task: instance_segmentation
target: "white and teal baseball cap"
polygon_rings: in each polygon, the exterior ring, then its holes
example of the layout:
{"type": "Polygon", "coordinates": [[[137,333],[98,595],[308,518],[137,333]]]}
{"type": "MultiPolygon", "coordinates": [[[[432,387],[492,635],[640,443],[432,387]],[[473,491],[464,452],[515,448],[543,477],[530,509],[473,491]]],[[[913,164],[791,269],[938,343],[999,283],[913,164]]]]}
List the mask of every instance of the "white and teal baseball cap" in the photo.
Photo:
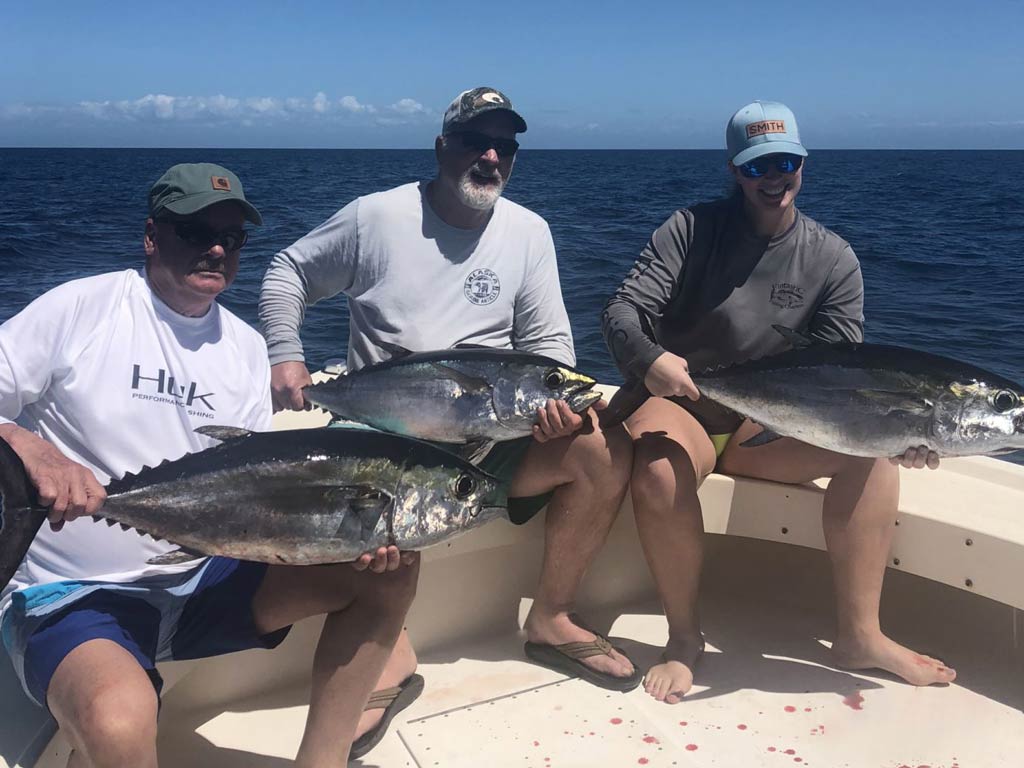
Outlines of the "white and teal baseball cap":
{"type": "Polygon", "coordinates": [[[796,120],[792,111],[782,103],[767,101],[756,101],[743,107],[734,114],[727,125],[726,136],[728,154],[733,165],[738,166],[765,155],[779,153],[788,153],[806,157],[808,153],[800,141],[796,120]]]}

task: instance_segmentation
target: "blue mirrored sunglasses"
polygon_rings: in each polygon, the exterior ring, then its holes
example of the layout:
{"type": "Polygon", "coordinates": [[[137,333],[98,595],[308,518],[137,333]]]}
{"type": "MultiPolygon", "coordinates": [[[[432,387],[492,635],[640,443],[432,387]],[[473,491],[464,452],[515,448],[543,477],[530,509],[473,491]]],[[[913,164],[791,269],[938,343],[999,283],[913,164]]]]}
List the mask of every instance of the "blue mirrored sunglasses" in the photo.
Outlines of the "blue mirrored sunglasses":
{"type": "Polygon", "coordinates": [[[773,167],[781,174],[795,173],[801,167],[804,158],[798,155],[783,153],[762,156],[743,164],[738,167],[744,177],[753,179],[762,177],[768,174],[773,167]]]}

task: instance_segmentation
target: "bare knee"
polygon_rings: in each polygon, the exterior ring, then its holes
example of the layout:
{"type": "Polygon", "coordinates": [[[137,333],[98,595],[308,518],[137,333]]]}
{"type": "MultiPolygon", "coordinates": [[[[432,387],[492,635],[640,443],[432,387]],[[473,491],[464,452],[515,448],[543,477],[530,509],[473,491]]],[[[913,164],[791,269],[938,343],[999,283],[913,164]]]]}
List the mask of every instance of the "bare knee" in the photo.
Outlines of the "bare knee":
{"type": "Polygon", "coordinates": [[[618,490],[624,491],[629,479],[633,448],[632,440],[623,426],[611,428],[606,431],[601,430],[594,418],[594,427],[591,431],[578,433],[574,438],[571,472],[575,475],[585,477],[590,484],[607,492],[618,490]]]}
{"type": "MultiPolygon", "coordinates": [[[[673,508],[679,506],[674,501],[695,499],[697,487],[697,471],[688,454],[678,444],[660,437],[645,436],[638,439],[635,445],[631,481],[631,491],[635,513],[639,516],[665,516],[673,513],[673,508]]],[[[696,503],[683,506],[699,509],[696,503]]]]}
{"type": "Polygon", "coordinates": [[[154,690],[143,693],[125,690],[121,685],[104,686],[79,708],[71,722],[60,723],[70,732],[71,739],[94,768],[104,768],[108,766],[147,765],[155,754],[157,727],[157,698],[154,690]]]}

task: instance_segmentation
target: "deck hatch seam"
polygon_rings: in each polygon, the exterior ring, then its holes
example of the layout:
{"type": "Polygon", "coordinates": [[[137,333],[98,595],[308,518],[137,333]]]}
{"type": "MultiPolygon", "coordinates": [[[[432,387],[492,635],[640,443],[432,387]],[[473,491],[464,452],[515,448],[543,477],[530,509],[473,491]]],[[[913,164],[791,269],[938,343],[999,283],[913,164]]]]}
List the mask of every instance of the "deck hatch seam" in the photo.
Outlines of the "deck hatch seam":
{"type": "Polygon", "coordinates": [[[407,725],[412,725],[440,716],[457,712],[481,705],[494,703],[503,700],[526,694],[553,686],[560,685],[575,678],[566,677],[560,680],[535,686],[510,693],[500,696],[454,707],[405,721],[407,725]]]}

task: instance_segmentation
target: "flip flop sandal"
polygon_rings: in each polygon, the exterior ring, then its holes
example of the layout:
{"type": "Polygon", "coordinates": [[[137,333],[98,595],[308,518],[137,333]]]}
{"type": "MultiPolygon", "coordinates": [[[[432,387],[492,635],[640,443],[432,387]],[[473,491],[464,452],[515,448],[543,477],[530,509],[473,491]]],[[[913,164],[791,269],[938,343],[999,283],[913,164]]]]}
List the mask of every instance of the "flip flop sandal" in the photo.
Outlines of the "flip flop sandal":
{"type": "Polygon", "coordinates": [[[404,680],[399,686],[375,691],[371,695],[363,710],[383,709],[384,713],[379,723],[353,742],[350,752],[350,759],[362,757],[374,748],[383,738],[393,718],[417,699],[424,689],[424,678],[416,673],[404,680]]]}
{"type": "MultiPolygon", "coordinates": [[[[586,681],[596,686],[613,691],[627,692],[637,687],[641,683],[642,675],[634,663],[634,671],[630,676],[622,677],[600,672],[583,663],[581,659],[602,655],[610,656],[613,648],[605,637],[597,633],[593,641],[561,644],[526,643],[524,649],[528,658],[546,667],[586,681]]],[[[615,648],[621,654],[629,658],[621,649],[615,648]]]]}

